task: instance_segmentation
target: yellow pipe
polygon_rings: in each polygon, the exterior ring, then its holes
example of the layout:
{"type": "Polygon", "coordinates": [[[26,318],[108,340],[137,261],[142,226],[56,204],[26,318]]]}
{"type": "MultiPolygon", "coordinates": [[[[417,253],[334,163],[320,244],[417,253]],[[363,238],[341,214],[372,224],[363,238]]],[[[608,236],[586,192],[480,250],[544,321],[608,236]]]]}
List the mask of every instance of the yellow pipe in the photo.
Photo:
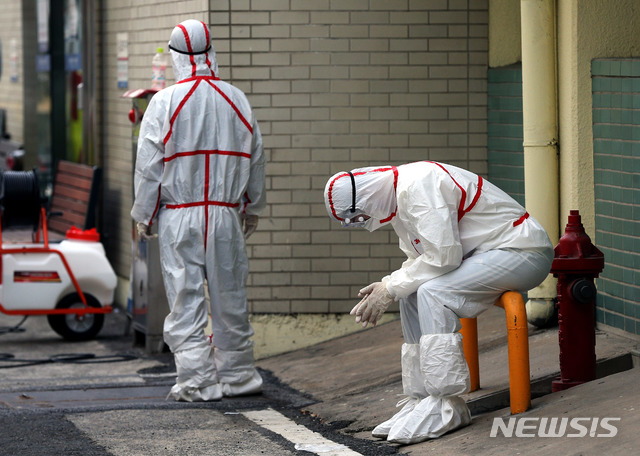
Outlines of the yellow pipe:
{"type": "Polygon", "coordinates": [[[556,68],[555,0],[521,0],[522,66],[524,170],[525,176],[525,198],[527,209],[543,226],[549,234],[554,245],[558,239],[559,228],[558,165],[558,121],[556,68]]]}
{"type": "MultiPolygon", "coordinates": [[[[560,229],[559,214],[558,126],[557,82],[556,69],[556,15],[555,0],[521,0],[522,85],[523,95],[523,133],[525,196],[525,204],[529,213],[538,220],[548,233],[553,245],[557,244],[560,229]]],[[[528,315],[530,321],[538,326],[547,323],[554,313],[554,299],[556,295],[556,280],[550,274],[543,283],[529,292],[528,315]]]]}

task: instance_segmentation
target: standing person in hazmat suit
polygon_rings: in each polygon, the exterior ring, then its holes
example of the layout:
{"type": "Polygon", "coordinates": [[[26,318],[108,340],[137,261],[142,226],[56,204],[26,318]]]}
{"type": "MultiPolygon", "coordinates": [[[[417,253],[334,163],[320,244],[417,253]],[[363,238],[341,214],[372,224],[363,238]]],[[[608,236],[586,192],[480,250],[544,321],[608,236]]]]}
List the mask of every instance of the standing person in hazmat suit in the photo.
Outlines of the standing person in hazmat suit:
{"type": "Polygon", "coordinates": [[[254,367],[252,331],[247,312],[246,281],[249,272],[244,240],[256,229],[259,215],[265,207],[265,161],[260,130],[247,98],[240,90],[219,79],[215,53],[211,45],[208,25],[196,20],[186,20],[174,28],[169,43],[176,83],[160,91],[152,98],[141,124],[135,171],[135,201],[131,212],[141,238],[150,238],[152,224],[157,217],[162,270],[170,311],[164,322],[164,339],[174,355],[177,371],[177,379],[168,396],[180,401],[212,401],[222,397],[256,393],[262,390],[262,379],[254,367]],[[208,285],[214,348],[206,341],[204,332],[208,315],[205,298],[205,278],[208,285]]]}
{"type": "Polygon", "coordinates": [[[370,231],[390,223],[399,237],[399,246],[408,257],[401,268],[360,290],[361,300],[351,312],[363,326],[374,325],[393,301],[399,301],[404,342],[401,353],[403,388],[407,398],[401,411],[372,430],[374,435],[395,443],[410,444],[437,437],[470,423],[470,411],[460,395],[468,392],[470,385],[469,371],[463,354],[460,318],[472,318],[484,311],[506,290],[526,291],[540,284],[548,275],[553,257],[552,245],[544,229],[515,200],[480,176],[453,166],[432,162],[419,162],[400,166],[373,167],[338,173],[327,181],[324,194],[326,207],[330,217],[341,222],[343,227],[362,227],[370,231]]]}

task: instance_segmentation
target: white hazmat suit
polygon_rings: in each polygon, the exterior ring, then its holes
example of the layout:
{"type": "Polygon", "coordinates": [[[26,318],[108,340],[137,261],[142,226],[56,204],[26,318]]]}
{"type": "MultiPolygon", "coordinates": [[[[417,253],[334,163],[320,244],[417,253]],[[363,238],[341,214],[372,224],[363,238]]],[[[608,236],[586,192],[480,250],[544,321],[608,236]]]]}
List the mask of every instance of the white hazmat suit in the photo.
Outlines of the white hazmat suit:
{"type": "Polygon", "coordinates": [[[175,27],[169,43],[176,83],[154,95],[144,115],[140,131],[135,171],[135,201],[131,214],[143,231],[157,219],[162,269],[170,310],[164,324],[164,339],[174,354],[178,378],[169,396],[181,401],[201,401],[218,400],[224,395],[252,394],[261,391],[262,379],[254,367],[252,331],[247,312],[246,281],[248,273],[248,261],[245,249],[245,236],[254,230],[258,216],[265,207],[265,162],[260,131],[247,98],[242,91],[218,79],[215,52],[210,43],[209,28],[201,21],[187,20],[175,27]],[[205,339],[204,330],[208,322],[204,288],[205,278],[208,285],[213,333],[213,348],[205,339]]]}
{"type": "Polygon", "coordinates": [[[408,444],[434,438],[471,422],[469,410],[460,395],[468,392],[470,385],[469,371],[463,353],[459,319],[475,317],[492,305],[503,292],[509,290],[526,291],[540,284],[548,275],[553,257],[553,247],[544,229],[524,208],[500,189],[473,173],[450,165],[427,161],[398,166],[373,167],[338,173],[329,179],[325,188],[325,202],[329,215],[347,227],[361,226],[371,231],[390,223],[399,237],[399,245],[408,258],[400,268],[376,283],[362,289],[359,295],[362,299],[352,312],[363,325],[374,324],[393,301],[399,301],[404,339],[401,356],[403,388],[407,398],[397,405],[405,405],[395,416],[374,428],[373,435],[397,443],[408,444]]]}

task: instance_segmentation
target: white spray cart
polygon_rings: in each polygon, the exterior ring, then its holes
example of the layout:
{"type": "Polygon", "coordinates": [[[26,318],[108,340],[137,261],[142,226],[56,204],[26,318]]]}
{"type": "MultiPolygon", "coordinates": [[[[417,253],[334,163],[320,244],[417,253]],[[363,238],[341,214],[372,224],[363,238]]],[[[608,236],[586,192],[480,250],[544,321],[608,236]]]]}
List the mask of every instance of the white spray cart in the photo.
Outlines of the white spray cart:
{"type": "Polygon", "coordinates": [[[6,244],[2,242],[2,218],[0,224],[0,312],[14,316],[46,315],[51,328],[65,339],[78,341],[92,339],[98,334],[104,324],[104,315],[113,311],[112,304],[117,281],[116,275],[106,257],[104,248],[99,241],[99,235],[95,229],[81,230],[74,227],[67,232],[65,239],[58,243],[49,243],[45,208],[38,207],[39,226],[33,243],[6,244]]]}

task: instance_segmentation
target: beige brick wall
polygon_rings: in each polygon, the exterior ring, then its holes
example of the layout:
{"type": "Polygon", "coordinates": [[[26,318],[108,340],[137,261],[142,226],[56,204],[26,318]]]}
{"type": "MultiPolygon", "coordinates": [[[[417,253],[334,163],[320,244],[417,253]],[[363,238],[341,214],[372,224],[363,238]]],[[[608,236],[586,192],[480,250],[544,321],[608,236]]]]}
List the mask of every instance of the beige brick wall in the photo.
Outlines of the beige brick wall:
{"type": "Polygon", "coordinates": [[[189,17],[210,21],[221,77],[245,91],[255,110],[264,137],[268,160],[267,179],[269,205],[247,247],[251,260],[249,291],[252,312],[349,312],[359,288],[397,268],[402,260],[395,235],[391,229],[374,232],[342,230],[327,218],[322,195],[327,178],[335,172],[368,165],[395,164],[428,159],[445,161],[483,174],[486,170],[486,122],[487,0],[215,0],[195,2],[147,2],[149,6],[132,7],[129,1],[115,0],[103,8],[107,44],[105,89],[106,196],[112,203],[108,219],[115,220],[108,236],[119,274],[128,275],[131,195],[131,128],[126,116],[130,103],[119,98],[122,91],[116,88],[115,33],[128,30],[130,43],[130,87],[146,86],[154,47],[165,45],[174,24],[189,17]]]}
{"type": "Polygon", "coordinates": [[[3,2],[0,18],[0,39],[2,55],[2,74],[0,78],[0,108],[7,110],[7,122],[6,129],[11,135],[13,141],[20,143],[24,142],[23,121],[23,99],[24,95],[23,84],[23,47],[21,2],[3,2]],[[18,78],[17,82],[11,81],[12,67],[11,61],[12,47],[12,40],[15,40],[17,52],[17,60],[18,78]]]}

